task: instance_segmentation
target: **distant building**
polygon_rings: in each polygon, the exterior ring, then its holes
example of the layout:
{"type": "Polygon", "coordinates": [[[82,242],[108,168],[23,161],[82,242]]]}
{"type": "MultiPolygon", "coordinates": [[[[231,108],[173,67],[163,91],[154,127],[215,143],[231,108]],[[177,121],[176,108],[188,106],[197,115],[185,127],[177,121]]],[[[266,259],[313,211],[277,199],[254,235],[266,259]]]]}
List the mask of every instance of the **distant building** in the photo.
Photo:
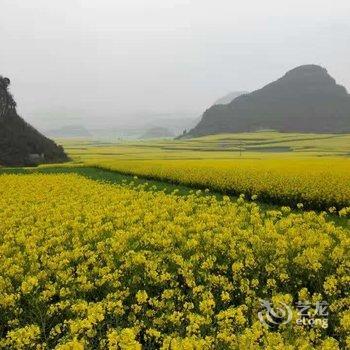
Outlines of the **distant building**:
{"type": "Polygon", "coordinates": [[[45,158],[45,156],[42,152],[42,154],[36,154],[32,153],[34,154],[29,154],[28,159],[30,164],[37,165],[44,162],[45,158]]]}

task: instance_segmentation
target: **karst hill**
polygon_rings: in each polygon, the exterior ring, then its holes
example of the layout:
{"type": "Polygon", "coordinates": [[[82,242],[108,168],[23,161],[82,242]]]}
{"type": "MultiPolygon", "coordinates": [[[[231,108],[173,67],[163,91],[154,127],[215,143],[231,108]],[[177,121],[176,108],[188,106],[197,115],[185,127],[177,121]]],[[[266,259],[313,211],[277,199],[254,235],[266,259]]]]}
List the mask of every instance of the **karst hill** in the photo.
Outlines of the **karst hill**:
{"type": "Polygon", "coordinates": [[[191,137],[230,132],[250,132],[265,129],[271,129],[283,132],[343,133],[350,132],[350,96],[345,88],[337,84],[335,80],[329,75],[326,69],[316,65],[303,65],[288,72],[281,78],[252,93],[241,95],[228,104],[211,106],[203,115],[198,125],[187,133],[184,137],[191,137]]]}
{"type": "Polygon", "coordinates": [[[9,84],[9,80],[0,76],[0,166],[30,166],[42,163],[51,163],[66,162],[68,158],[63,149],[54,142],[47,138],[26,122],[17,114],[16,108],[16,104],[8,89],[9,84]]]}

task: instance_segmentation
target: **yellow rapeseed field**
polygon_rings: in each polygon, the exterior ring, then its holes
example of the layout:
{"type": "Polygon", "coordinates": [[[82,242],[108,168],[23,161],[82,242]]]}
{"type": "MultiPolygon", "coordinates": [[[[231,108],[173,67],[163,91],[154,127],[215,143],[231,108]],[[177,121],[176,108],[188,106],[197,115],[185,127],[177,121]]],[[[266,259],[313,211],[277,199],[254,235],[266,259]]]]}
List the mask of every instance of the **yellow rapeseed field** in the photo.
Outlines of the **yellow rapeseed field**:
{"type": "MultiPolygon", "coordinates": [[[[227,197],[219,201],[213,196],[194,193],[186,196],[146,190],[126,185],[113,185],[96,182],[76,175],[38,175],[1,175],[0,180],[0,329],[2,349],[164,349],[339,349],[350,347],[350,298],[349,293],[350,231],[327,221],[325,214],[312,212],[292,213],[288,207],[263,212],[257,204],[245,202],[243,196],[234,202],[227,197]],[[294,321],[270,330],[258,320],[259,298],[283,302],[292,305],[298,300],[327,301],[329,305],[329,327],[297,325],[294,321]]],[[[199,181],[200,172],[185,164],[181,175],[175,167],[170,169],[177,178],[184,177],[199,181]]],[[[333,180],[329,176],[318,187],[308,180],[313,201],[323,193],[322,186],[333,180]]],[[[343,193],[328,192],[327,200],[348,200],[343,193]]],[[[286,186],[293,189],[293,180],[301,185],[303,180],[292,176],[286,186]]],[[[273,183],[283,191],[283,179],[275,179],[273,183]]],[[[157,168],[161,177],[166,176],[168,168],[157,168]]],[[[210,175],[217,186],[226,182],[210,175]]],[[[212,170],[226,171],[215,166],[212,170]]]]}
{"type": "Polygon", "coordinates": [[[327,210],[334,207],[339,209],[350,206],[350,160],[346,158],[327,157],[297,158],[292,156],[280,157],[275,157],[268,158],[219,160],[211,159],[189,160],[129,160],[101,158],[86,160],[85,164],[128,174],[132,174],[194,186],[198,186],[232,194],[239,194],[243,193],[248,196],[257,195],[259,200],[282,205],[289,205],[295,207],[300,203],[306,208],[327,210]]]}

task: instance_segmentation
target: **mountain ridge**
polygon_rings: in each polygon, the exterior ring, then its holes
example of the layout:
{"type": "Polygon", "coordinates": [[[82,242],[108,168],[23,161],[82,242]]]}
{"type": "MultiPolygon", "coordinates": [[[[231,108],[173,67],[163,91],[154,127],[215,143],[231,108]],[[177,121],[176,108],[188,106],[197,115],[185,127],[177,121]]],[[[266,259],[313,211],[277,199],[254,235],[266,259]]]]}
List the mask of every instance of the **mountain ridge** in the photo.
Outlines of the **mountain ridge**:
{"type": "Polygon", "coordinates": [[[54,142],[43,135],[18,115],[16,109],[16,105],[12,97],[7,88],[9,80],[0,76],[0,82],[2,89],[2,99],[0,100],[1,108],[4,112],[0,117],[0,166],[29,166],[41,163],[55,163],[64,162],[69,160],[62,147],[55,144],[54,142]],[[4,107],[9,96],[13,102],[9,108],[4,107]]]}
{"type": "Polygon", "coordinates": [[[244,94],[248,94],[250,92],[244,91],[235,91],[229,93],[215,101],[213,105],[229,104],[230,103],[236,98],[244,94]]]}
{"type": "Polygon", "coordinates": [[[337,84],[334,78],[330,76],[325,68],[315,65],[305,65],[294,68],[277,80],[266,85],[262,88],[236,98],[230,103],[226,105],[215,105],[206,110],[197,126],[188,132],[185,137],[193,137],[226,132],[249,132],[264,129],[271,129],[283,132],[308,132],[333,133],[350,132],[350,97],[345,87],[337,84]]]}

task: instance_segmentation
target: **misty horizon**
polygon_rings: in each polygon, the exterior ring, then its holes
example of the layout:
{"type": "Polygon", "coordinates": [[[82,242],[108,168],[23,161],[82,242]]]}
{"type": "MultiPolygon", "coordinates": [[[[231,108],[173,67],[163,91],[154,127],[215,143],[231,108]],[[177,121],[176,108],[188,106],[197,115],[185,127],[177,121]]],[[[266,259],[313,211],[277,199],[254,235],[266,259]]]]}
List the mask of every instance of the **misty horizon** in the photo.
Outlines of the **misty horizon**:
{"type": "Polygon", "coordinates": [[[25,3],[18,0],[3,0],[0,16],[2,51],[0,57],[0,73],[12,80],[11,90],[18,104],[18,111],[27,121],[40,128],[74,123],[90,125],[101,124],[125,125],[145,123],[158,118],[196,118],[219,98],[233,91],[253,91],[279,78],[292,68],[305,64],[317,64],[326,68],[339,84],[350,87],[350,69],[348,64],[350,31],[348,20],[350,5],[345,1],[338,1],[335,5],[325,1],[287,1],[283,3],[273,0],[262,3],[254,1],[243,3],[225,0],[220,2],[180,0],[153,0],[146,3],[136,0],[121,4],[111,1],[62,1],[53,3],[42,0],[34,0],[25,3]]]}

